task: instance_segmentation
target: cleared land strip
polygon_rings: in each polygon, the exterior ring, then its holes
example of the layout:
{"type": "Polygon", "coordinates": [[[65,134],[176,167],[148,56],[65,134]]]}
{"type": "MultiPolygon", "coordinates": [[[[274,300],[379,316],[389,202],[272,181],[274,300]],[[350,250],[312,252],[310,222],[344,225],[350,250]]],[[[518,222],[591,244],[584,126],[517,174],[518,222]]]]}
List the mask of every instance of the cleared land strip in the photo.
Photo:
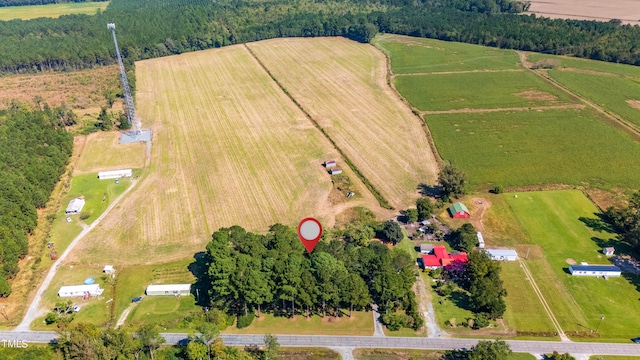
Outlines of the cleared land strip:
{"type": "Polygon", "coordinates": [[[422,115],[455,114],[456,113],[487,113],[494,112],[517,111],[545,110],[566,109],[582,109],[586,106],[582,104],[567,104],[565,105],[555,105],[545,106],[525,107],[504,108],[486,109],[459,109],[436,111],[420,111],[419,113],[422,115]]]}
{"type": "Polygon", "coordinates": [[[578,99],[585,104],[591,107],[604,116],[603,119],[613,126],[624,131],[632,137],[635,141],[640,141],[640,128],[629,121],[612,112],[606,110],[589,100],[585,97],[565,86],[551,77],[545,72],[536,71],[530,68],[532,64],[527,60],[527,54],[521,51],[517,51],[523,66],[536,75],[545,80],[550,84],[578,99]]]}
{"type": "Polygon", "coordinates": [[[396,74],[392,74],[391,77],[410,76],[438,75],[458,74],[473,73],[487,73],[510,72],[524,72],[520,69],[505,69],[497,70],[485,69],[483,70],[475,70],[453,71],[427,72],[407,73],[396,74]]]}
{"type": "Polygon", "coordinates": [[[386,58],[372,46],[360,44],[341,38],[292,39],[276,39],[246,44],[283,88],[322,129],[381,195],[395,208],[404,208],[413,203],[418,196],[417,187],[420,183],[431,184],[435,181],[438,170],[438,164],[418,119],[386,83],[386,58]]]}
{"type": "Polygon", "coordinates": [[[538,287],[531,273],[523,260],[518,260],[525,274],[546,312],[559,335],[562,341],[570,341],[563,331],[558,321],[555,317],[550,307],[546,301],[542,293],[538,287]]]}

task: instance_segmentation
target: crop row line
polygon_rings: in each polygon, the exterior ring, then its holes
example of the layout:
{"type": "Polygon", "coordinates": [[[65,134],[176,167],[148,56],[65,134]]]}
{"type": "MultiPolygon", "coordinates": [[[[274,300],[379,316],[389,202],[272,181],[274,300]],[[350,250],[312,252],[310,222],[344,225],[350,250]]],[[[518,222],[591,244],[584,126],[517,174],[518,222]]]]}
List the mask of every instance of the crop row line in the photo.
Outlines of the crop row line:
{"type": "Polygon", "coordinates": [[[322,127],[318,123],[301,105],[273,75],[264,64],[246,44],[244,46],[249,53],[258,63],[271,79],[285,94],[305,115],[312,123],[326,138],[338,152],[344,161],[350,168],[360,179],[374,196],[380,205],[384,208],[392,210],[394,209],[382,195],[362,173],[348,157],[344,152],[322,127]]]}

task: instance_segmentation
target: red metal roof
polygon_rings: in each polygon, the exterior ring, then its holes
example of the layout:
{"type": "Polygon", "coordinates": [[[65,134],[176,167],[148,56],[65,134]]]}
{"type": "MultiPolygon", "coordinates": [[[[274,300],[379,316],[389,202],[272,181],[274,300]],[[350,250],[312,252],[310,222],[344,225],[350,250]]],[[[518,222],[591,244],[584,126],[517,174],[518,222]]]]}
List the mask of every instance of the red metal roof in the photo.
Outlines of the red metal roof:
{"type": "Polygon", "coordinates": [[[468,261],[467,254],[463,252],[454,254],[449,254],[444,246],[439,245],[433,247],[433,254],[422,255],[423,265],[426,267],[434,267],[447,266],[457,262],[461,263],[465,263],[468,261]]]}

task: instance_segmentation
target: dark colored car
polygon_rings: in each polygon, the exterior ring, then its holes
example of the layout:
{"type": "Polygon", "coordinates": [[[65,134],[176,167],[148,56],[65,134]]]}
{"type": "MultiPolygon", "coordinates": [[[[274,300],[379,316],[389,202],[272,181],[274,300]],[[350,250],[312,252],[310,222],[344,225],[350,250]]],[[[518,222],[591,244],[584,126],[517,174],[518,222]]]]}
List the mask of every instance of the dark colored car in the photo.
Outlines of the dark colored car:
{"type": "Polygon", "coordinates": [[[139,296],[140,297],[134,297],[136,298],[132,299],[132,303],[136,303],[141,301],[143,298],[139,296]]]}
{"type": "Polygon", "coordinates": [[[640,344],[640,337],[635,337],[637,338],[634,338],[631,340],[635,343],[640,344]]]}

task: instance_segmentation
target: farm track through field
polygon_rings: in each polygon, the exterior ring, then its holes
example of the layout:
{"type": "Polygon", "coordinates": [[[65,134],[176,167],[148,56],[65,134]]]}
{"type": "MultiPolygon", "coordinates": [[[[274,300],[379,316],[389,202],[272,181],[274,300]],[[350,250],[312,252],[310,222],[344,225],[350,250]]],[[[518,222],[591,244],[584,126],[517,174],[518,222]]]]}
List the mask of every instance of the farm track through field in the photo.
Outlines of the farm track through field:
{"type": "Polygon", "coordinates": [[[520,51],[516,51],[520,58],[522,65],[527,69],[550,84],[572,96],[595,110],[603,116],[602,118],[611,125],[623,131],[631,136],[635,140],[640,142],[640,127],[612,112],[608,111],[581,95],[560,83],[551,77],[545,72],[535,70],[531,68],[532,64],[527,59],[527,53],[520,51]]]}
{"type": "Polygon", "coordinates": [[[556,105],[542,106],[524,107],[504,108],[482,109],[458,109],[435,111],[420,111],[420,115],[433,115],[444,114],[467,113],[487,113],[494,112],[517,111],[541,111],[546,110],[569,109],[582,109],[586,106],[582,104],[567,104],[565,105],[556,105]]]}
{"type": "Polygon", "coordinates": [[[391,77],[392,79],[396,77],[413,76],[437,75],[463,74],[470,73],[488,73],[511,72],[523,72],[523,69],[505,69],[497,70],[486,69],[482,70],[473,70],[451,71],[429,72],[423,72],[400,74],[392,74],[391,77]]]}

